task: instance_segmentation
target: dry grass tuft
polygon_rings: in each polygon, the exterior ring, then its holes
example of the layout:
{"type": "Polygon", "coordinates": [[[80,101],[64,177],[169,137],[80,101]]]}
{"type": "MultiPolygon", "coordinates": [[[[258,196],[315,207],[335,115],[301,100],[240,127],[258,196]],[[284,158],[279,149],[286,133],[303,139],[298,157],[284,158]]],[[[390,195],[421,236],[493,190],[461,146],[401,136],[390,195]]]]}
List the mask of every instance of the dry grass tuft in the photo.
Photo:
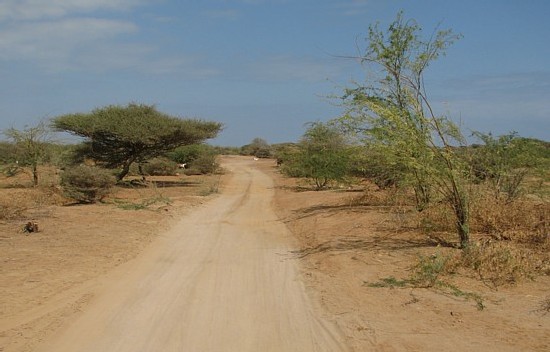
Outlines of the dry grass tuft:
{"type": "Polygon", "coordinates": [[[479,244],[473,244],[462,252],[460,256],[455,258],[460,266],[473,270],[481,280],[489,284],[494,288],[504,285],[515,284],[524,279],[532,279],[541,269],[544,265],[542,258],[533,254],[531,250],[523,248],[508,242],[492,241],[486,241],[485,243],[479,244]]]}
{"type": "Polygon", "coordinates": [[[19,219],[23,218],[23,214],[29,209],[29,202],[23,199],[18,198],[10,199],[0,198],[0,220],[12,220],[19,219]]]}
{"type": "Polygon", "coordinates": [[[539,309],[536,310],[540,312],[544,315],[545,315],[550,313],[550,296],[549,296],[540,303],[539,309]]]}
{"type": "Polygon", "coordinates": [[[0,220],[11,220],[24,219],[29,211],[40,209],[47,206],[64,204],[66,201],[64,197],[60,195],[60,191],[53,187],[39,187],[35,188],[13,189],[6,189],[2,190],[2,197],[0,197],[0,220]]]}
{"type": "Polygon", "coordinates": [[[509,239],[513,236],[525,242],[529,242],[534,241],[539,243],[547,237],[550,225],[548,220],[550,212],[550,203],[546,202],[536,202],[528,200],[518,200],[509,202],[502,198],[498,198],[479,192],[476,197],[472,199],[471,218],[471,229],[475,232],[490,234],[498,238],[509,239]]]}

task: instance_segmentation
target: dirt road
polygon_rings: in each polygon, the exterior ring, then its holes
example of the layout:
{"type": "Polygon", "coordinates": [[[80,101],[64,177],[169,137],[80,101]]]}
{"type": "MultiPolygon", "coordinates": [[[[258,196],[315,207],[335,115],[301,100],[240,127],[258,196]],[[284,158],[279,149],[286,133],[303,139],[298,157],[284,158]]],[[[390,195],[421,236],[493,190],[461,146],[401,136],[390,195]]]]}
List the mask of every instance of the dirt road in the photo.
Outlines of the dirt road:
{"type": "Polygon", "coordinates": [[[339,351],[346,350],[338,331],[311,302],[299,275],[298,263],[288,255],[293,241],[287,229],[277,218],[271,206],[274,191],[272,178],[253,167],[254,161],[241,158],[228,158],[224,166],[232,174],[222,186],[223,191],[220,196],[189,214],[174,228],[159,239],[137,258],[119,267],[98,284],[98,293],[86,310],[48,342],[40,347],[40,351],[190,351],[339,351]]]}

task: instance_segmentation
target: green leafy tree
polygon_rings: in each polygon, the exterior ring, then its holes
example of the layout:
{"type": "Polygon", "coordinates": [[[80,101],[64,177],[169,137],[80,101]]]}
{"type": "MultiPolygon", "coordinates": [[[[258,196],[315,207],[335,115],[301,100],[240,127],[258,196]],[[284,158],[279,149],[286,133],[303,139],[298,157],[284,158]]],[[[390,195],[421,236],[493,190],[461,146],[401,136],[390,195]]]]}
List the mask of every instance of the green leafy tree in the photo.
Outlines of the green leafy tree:
{"type": "Polygon", "coordinates": [[[27,166],[31,168],[32,177],[34,186],[37,186],[39,181],[39,176],[38,167],[46,157],[49,149],[50,134],[50,130],[44,122],[41,122],[35,126],[26,127],[22,130],[11,128],[4,131],[4,133],[14,144],[14,153],[18,165],[27,166]]]}
{"type": "Polygon", "coordinates": [[[196,119],[182,119],[165,114],[156,110],[154,106],[138,104],[130,104],[126,106],[118,106],[114,105],[96,109],[89,113],[70,114],[57,117],[53,121],[53,125],[57,130],[64,131],[86,138],[85,145],[90,157],[110,168],[120,167],[121,170],[117,177],[118,181],[122,180],[128,173],[133,163],[142,163],[149,159],[160,156],[180,146],[198,143],[210,138],[214,138],[218,134],[222,127],[221,123],[204,121],[196,119]]]}
{"type": "Polygon", "coordinates": [[[350,164],[349,151],[345,138],[339,130],[326,124],[319,122],[311,123],[311,124],[301,139],[299,145],[299,150],[286,166],[296,174],[311,179],[317,190],[325,189],[331,181],[339,181],[344,179],[348,172],[350,164]]]}
{"type": "Polygon", "coordinates": [[[219,167],[217,160],[219,153],[219,149],[207,144],[194,144],[192,145],[182,146],[167,154],[167,157],[179,164],[186,163],[186,173],[191,174],[197,173],[200,174],[207,174],[216,172],[219,167]]]}
{"type": "Polygon", "coordinates": [[[348,109],[346,114],[338,122],[348,131],[359,137],[369,148],[372,152],[382,154],[386,163],[399,165],[398,169],[403,172],[408,184],[412,186],[415,192],[418,211],[422,210],[430,204],[435,193],[453,210],[461,247],[466,247],[469,242],[469,207],[465,176],[468,175],[468,164],[461,153],[455,151],[466,144],[460,130],[453,122],[444,116],[436,115],[425,91],[424,73],[431,63],[444,53],[449,46],[460,37],[449,30],[436,31],[428,40],[421,38],[422,28],[413,20],[405,20],[401,11],[386,31],[379,30],[378,25],[370,26],[367,39],[368,45],[360,60],[381,74],[379,79],[345,90],[344,101],[348,109]]]}
{"type": "Polygon", "coordinates": [[[544,150],[544,142],[518,137],[517,133],[511,133],[497,137],[489,133],[474,132],[474,136],[478,138],[482,143],[473,149],[473,168],[474,176],[479,180],[489,183],[494,192],[496,199],[503,193],[508,202],[512,201],[520,195],[522,186],[526,177],[530,173],[535,174],[540,167],[544,165],[544,154],[540,152],[544,150]]]}

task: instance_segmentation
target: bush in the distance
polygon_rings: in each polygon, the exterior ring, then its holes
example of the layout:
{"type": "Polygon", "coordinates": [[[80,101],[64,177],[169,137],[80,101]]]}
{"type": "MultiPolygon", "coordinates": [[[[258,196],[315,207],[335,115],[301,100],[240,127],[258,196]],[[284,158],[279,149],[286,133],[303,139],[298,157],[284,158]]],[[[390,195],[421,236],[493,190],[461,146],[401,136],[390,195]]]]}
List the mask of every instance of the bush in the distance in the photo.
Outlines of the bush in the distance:
{"type": "Polygon", "coordinates": [[[211,174],[217,172],[219,168],[219,164],[217,161],[217,154],[213,153],[204,153],[197,159],[192,162],[189,169],[184,172],[188,175],[195,174],[211,174]]]}
{"type": "Polygon", "coordinates": [[[176,174],[178,169],[178,165],[174,162],[170,160],[163,158],[155,158],[143,165],[143,169],[146,175],[157,176],[172,176],[176,174]]]}
{"type": "Polygon", "coordinates": [[[206,144],[196,144],[194,145],[182,146],[172,152],[167,154],[167,157],[177,163],[185,163],[187,168],[183,171],[187,175],[195,175],[215,173],[218,169],[219,165],[217,161],[218,151],[216,148],[206,144]]]}
{"type": "Polygon", "coordinates": [[[61,179],[61,185],[63,188],[64,194],[69,198],[81,203],[94,203],[101,200],[109,194],[116,181],[114,176],[108,170],[97,167],[83,165],[64,170],[61,179]]]}

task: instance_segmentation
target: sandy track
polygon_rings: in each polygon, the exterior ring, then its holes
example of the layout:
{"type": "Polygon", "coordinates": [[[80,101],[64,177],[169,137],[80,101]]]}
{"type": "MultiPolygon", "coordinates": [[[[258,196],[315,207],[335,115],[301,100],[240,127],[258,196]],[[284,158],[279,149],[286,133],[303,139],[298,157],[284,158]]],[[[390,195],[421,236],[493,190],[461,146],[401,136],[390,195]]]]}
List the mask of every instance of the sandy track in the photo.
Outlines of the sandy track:
{"type": "Polygon", "coordinates": [[[229,158],[224,165],[232,174],[223,187],[223,194],[185,217],[175,228],[164,235],[137,259],[119,267],[101,282],[99,294],[80,316],[42,347],[41,351],[235,351],[337,351],[346,350],[335,327],[321,317],[319,312],[309,300],[297,268],[298,263],[288,256],[292,239],[287,229],[276,217],[271,205],[273,196],[272,179],[254,167],[253,161],[240,158],[229,158]]]}

